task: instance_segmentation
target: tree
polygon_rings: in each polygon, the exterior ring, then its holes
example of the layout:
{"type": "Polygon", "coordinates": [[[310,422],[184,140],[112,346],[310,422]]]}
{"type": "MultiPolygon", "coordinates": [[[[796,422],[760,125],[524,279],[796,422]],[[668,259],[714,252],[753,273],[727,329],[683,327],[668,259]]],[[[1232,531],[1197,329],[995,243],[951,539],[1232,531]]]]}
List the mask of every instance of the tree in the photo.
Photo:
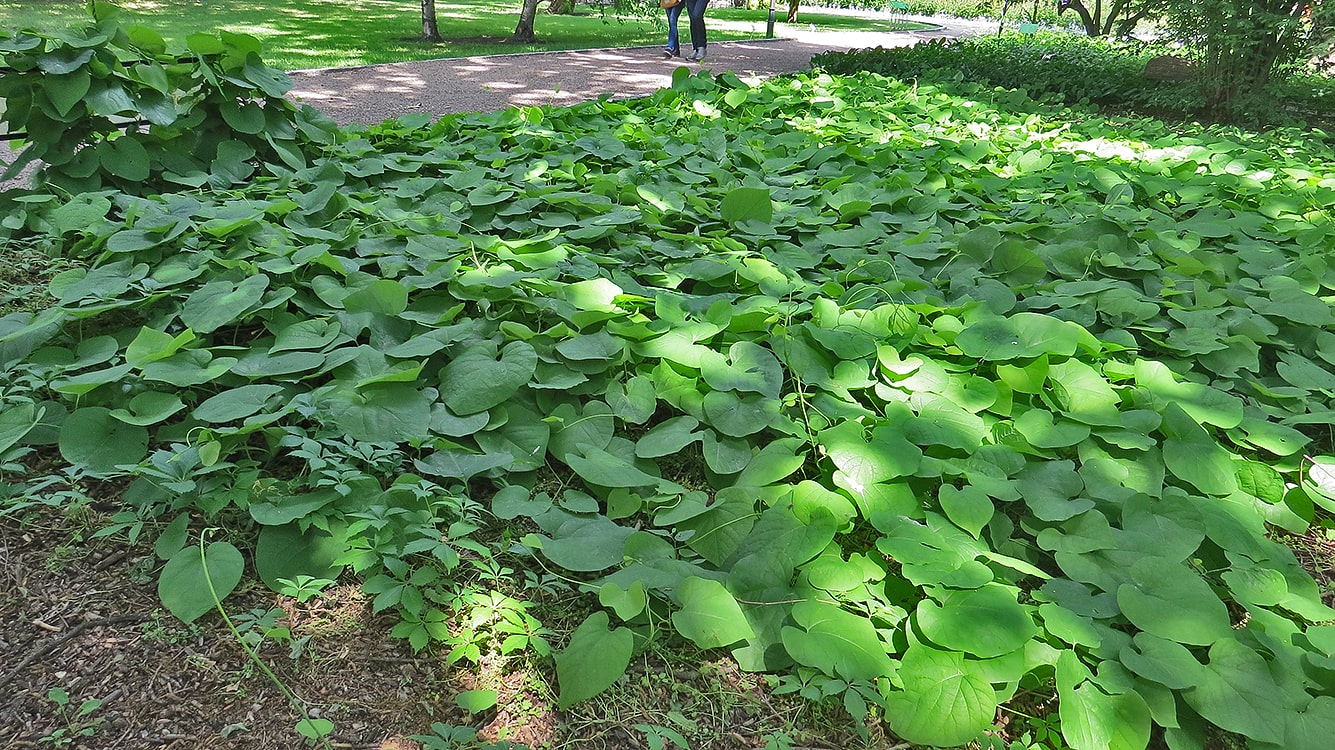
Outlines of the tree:
{"type": "Polygon", "coordinates": [[[437,24],[435,0],[421,0],[422,22],[422,38],[427,41],[436,42],[442,41],[437,24]]]}
{"type": "Polygon", "coordinates": [[[538,40],[534,31],[534,23],[537,12],[537,7],[540,0],[524,0],[517,26],[510,40],[520,43],[531,43],[538,40]]]}
{"type": "Polygon", "coordinates": [[[1093,9],[1088,8],[1083,0],[1058,0],[1058,17],[1069,10],[1075,12],[1079,17],[1088,36],[1108,36],[1116,32],[1116,36],[1128,36],[1135,27],[1138,22],[1147,18],[1155,17],[1163,10],[1164,0],[1111,0],[1105,8],[1102,0],[1093,0],[1093,9]]]}
{"type": "Polygon", "coordinates": [[[1263,94],[1266,87],[1284,67],[1294,65],[1310,57],[1318,41],[1329,36],[1335,11],[1335,0],[1168,0],[1164,15],[1171,29],[1181,39],[1188,42],[1196,57],[1208,116],[1223,120],[1235,119],[1246,105],[1247,101],[1263,94]]]}

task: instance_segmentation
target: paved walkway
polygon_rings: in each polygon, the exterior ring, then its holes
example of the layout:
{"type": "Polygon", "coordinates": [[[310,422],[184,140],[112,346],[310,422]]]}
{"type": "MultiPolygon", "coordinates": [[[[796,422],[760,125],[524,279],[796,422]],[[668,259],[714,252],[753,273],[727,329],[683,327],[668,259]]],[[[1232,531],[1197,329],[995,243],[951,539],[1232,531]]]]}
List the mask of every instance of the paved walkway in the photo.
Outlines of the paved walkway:
{"type": "MultiPolygon", "coordinates": [[[[661,47],[646,47],[474,57],[291,72],[294,98],[321,109],[341,124],[370,124],[408,113],[439,114],[495,111],[512,106],[569,105],[611,94],[615,98],[642,97],[671,84],[672,71],[682,65],[698,68],[692,63],[664,58],[661,47]]],[[[811,56],[831,50],[905,46],[927,39],[979,33],[984,28],[976,22],[934,19],[937,29],[912,32],[841,32],[797,31],[792,38],[711,43],[707,59],[699,67],[717,74],[730,70],[741,77],[764,77],[808,69],[811,56]]]]}

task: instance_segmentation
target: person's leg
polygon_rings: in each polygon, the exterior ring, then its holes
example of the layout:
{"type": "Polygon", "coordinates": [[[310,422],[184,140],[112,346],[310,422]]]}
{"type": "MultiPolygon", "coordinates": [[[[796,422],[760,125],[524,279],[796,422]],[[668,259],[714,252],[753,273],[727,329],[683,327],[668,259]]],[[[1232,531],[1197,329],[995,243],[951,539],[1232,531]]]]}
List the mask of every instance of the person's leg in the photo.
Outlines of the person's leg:
{"type": "Polygon", "coordinates": [[[684,3],[678,3],[676,6],[666,9],[668,28],[668,34],[666,52],[669,57],[680,57],[678,25],[678,21],[684,7],[684,3]]]}
{"type": "Polygon", "coordinates": [[[709,0],[685,0],[689,21],[690,38],[693,51],[690,59],[699,61],[704,59],[707,44],[706,31],[704,20],[704,16],[709,0]]]}

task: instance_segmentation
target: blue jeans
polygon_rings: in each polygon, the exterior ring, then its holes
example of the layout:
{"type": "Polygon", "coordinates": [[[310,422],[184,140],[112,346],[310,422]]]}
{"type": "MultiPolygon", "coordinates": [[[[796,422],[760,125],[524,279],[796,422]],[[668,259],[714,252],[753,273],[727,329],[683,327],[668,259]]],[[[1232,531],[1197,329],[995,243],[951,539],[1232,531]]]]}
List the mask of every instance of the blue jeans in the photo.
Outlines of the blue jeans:
{"type": "Polygon", "coordinates": [[[709,0],[685,0],[679,5],[685,5],[689,19],[689,29],[692,48],[703,49],[707,44],[704,16],[709,0]]]}
{"type": "Polygon", "coordinates": [[[666,10],[668,27],[667,52],[675,55],[679,55],[679,44],[678,21],[684,7],[684,3],[678,3],[678,4],[666,10]]]}

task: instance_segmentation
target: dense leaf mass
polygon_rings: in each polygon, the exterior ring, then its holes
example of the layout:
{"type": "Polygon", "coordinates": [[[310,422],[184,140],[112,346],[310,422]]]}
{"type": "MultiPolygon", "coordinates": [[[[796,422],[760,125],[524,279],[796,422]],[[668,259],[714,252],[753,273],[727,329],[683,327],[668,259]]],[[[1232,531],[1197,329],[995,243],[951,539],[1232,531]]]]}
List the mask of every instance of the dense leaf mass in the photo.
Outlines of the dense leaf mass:
{"type": "MultiPolygon", "coordinates": [[[[16,468],[25,452],[56,444],[75,478],[130,476],[125,525],[180,512],[263,529],[249,551],[267,581],[352,567],[416,647],[443,641],[453,660],[478,656],[445,617],[472,566],[518,546],[603,602],[555,662],[566,706],[612,684],[634,649],[668,623],[704,648],[729,647],[742,667],[820,675],[854,707],[872,700],[892,730],[917,743],[950,744],[971,740],[1021,687],[1054,687],[1072,747],[1144,747],[1154,723],[1179,747],[1201,746],[1200,719],[1267,744],[1312,747],[1328,722],[1335,679],[1329,609],[1290,550],[1266,537],[1270,526],[1300,533],[1331,500],[1324,469],[1306,482],[1306,426],[1332,422],[1331,246],[1335,243],[1335,153],[1291,133],[1172,132],[1152,122],[1075,118],[1008,93],[977,89],[969,97],[873,77],[797,76],[760,85],[680,75],[674,88],[644,100],[395,122],[348,134],[304,169],[273,162],[249,186],[144,196],[115,192],[15,203],[10,225],[40,228],[52,248],[88,260],[54,280],[50,310],[0,317],[1,446],[16,468]],[[521,530],[491,547],[497,517],[521,530]],[[302,538],[317,552],[291,555],[302,538]]],[[[44,478],[10,490],[12,508],[40,500],[44,478]]]]}

